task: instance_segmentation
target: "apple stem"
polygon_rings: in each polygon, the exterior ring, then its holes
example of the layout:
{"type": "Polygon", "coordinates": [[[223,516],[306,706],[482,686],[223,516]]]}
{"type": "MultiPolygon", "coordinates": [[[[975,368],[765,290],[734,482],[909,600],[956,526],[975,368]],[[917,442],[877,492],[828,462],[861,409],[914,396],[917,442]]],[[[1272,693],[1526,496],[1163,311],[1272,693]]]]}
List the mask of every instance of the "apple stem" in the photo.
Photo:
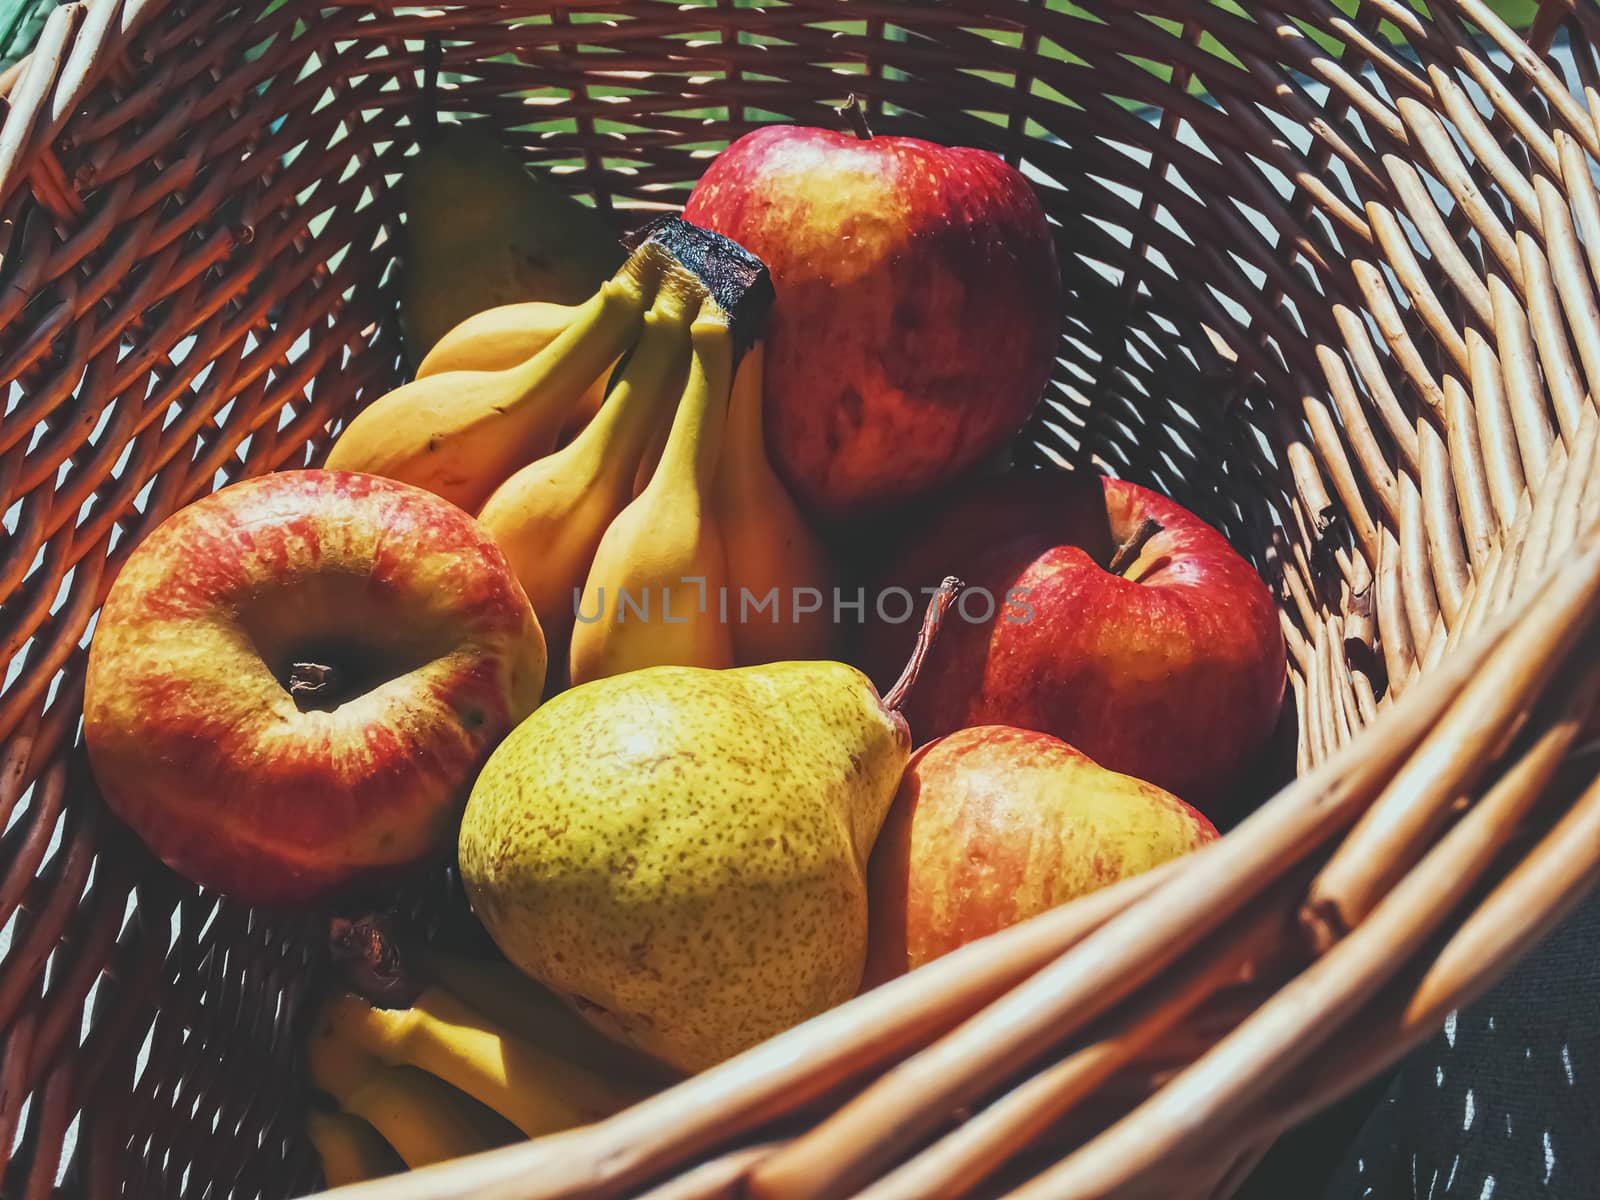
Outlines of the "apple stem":
{"type": "Polygon", "coordinates": [[[323,706],[317,702],[331,692],[336,681],[336,672],[329,666],[312,662],[296,662],[291,665],[288,678],[288,691],[301,712],[323,706]]]}
{"type": "Polygon", "coordinates": [[[866,118],[865,110],[859,98],[855,93],[851,93],[844,105],[836,110],[849,124],[856,136],[862,140],[870,140],[873,134],[866,118]]]}
{"type": "Polygon", "coordinates": [[[1163,531],[1163,526],[1153,518],[1146,517],[1132,534],[1117,547],[1107,569],[1112,573],[1119,574],[1134,563],[1150,540],[1156,535],[1163,531]]]}
{"type": "Polygon", "coordinates": [[[942,621],[964,584],[954,576],[947,576],[929,602],[914,648],[903,672],[884,699],[884,706],[890,711],[899,711],[910,690],[915,684],[928,654],[936,639],[942,621]]]}

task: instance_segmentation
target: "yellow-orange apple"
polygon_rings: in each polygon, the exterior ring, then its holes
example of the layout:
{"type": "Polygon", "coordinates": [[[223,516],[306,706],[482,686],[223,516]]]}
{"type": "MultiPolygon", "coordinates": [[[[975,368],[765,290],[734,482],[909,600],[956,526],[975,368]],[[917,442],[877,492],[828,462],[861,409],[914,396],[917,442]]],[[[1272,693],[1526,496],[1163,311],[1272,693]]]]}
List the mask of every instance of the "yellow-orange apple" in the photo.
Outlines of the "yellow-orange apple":
{"type": "Polygon", "coordinates": [[[96,781],[111,807],[168,865],[197,883],[255,904],[308,904],[361,880],[393,873],[453,844],[457,820],[477,769],[504,734],[537,706],[546,666],[543,638],[528,599],[491,538],[469,515],[419,488],[362,474],[308,469],[271,475],[230,486],[173,514],[133,552],[109,593],[91,644],[85,695],[85,737],[96,781]]]}
{"type": "Polygon", "coordinates": [[[768,454],[792,491],[813,509],[832,517],[879,508],[938,486],[1009,443],[1035,408],[1052,370],[1060,320],[1060,285],[1053,242],[1043,207],[1024,176],[997,156],[980,149],[944,146],[916,138],[846,134],[818,128],[775,124],[739,138],[708,167],[686,203],[684,218],[728,236],[763,259],[777,289],[766,336],[765,407],[768,454]]]}
{"type": "MultiPolygon", "coordinates": [[[[1235,808],[1230,798],[1256,762],[1276,726],[1286,684],[1285,650],[1275,603],[1258,574],[1221,534],[1175,502],[1138,485],[1085,472],[1018,471],[972,484],[955,496],[909,539],[886,572],[887,584],[914,589],[925,579],[954,573],[969,585],[905,711],[913,729],[930,739],[973,725],[1002,723],[1058,736],[1105,767],[1156,783],[1221,820],[1235,808]],[[1118,563],[1117,547],[1137,543],[1118,563]]],[[[910,627],[876,621],[866,632],[865,657],[874,680],[892,677],[914,634],[910,627]]]]}
{"type": "Polygon", "coordinates": [[[1218,836],[1205,816],[1157,786],[1104,769],[1057,737],[1006,726],[983,726],[963,730],[923,746],[911,760],[869,861],[869,955],[867,987],[913,969],[960,946],[1182,855],[1218,836]]]}

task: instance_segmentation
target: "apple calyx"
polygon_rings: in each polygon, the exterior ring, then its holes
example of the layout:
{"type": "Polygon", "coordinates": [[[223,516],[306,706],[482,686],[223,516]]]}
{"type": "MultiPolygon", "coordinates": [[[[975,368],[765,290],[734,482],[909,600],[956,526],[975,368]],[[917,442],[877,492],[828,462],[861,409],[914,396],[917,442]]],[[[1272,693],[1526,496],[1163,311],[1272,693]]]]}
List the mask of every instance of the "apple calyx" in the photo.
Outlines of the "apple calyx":
{"type": "Polygon", "coordinates": [[[318,658],[292,662],[282,682],[300,712],[319,711],[332,712],[348,701],[365,692],[379,679],[373,665],[354,651],[347,657],[324,649],[318,658]]]}
{"type": "Polygon", "coordinates": [[[944,617],[965,584],[955,576],[946,576],[930,600],[915,644],[904,670],[883,700],[884,707],[891,712],[898,712],[917,680],[928,654],[936,639],[944,617]]]}
{"type": "Polygon", "coordinates": [[[846,121],[857,138],[861,140],[871,140],[873,133],[867,121],[865,110],[857,94],[851,92],[844,105],[838,107],[835,111],[846,121]]]}
{"type": "Polygon", "coordinates": [[[422,991],[422,983],[408,967],[401,947],[403,940],[396,932],[394,913],[377,912],[354,917],[335,916],[330,919],[328,937],[330,955],[348,988],[378,1008],[407,1008],[422,991]]]}
{"type": "Polygon", "coordinates": [[[1163,526],[1153,518],[1146,517],[1134,532],[1117,547],[1107,567],[1110,573],[1121,574],[1136,561],[1149,541],[1163,530],[1163,526]]]}
{"type": "Polygon", "coordinates": [[[324,664],[306,661],[292,663],[288,675],[287,690],[301,712],[319,708],[329,708],[328,702],[336,681],[334,669],[324,664]]]}

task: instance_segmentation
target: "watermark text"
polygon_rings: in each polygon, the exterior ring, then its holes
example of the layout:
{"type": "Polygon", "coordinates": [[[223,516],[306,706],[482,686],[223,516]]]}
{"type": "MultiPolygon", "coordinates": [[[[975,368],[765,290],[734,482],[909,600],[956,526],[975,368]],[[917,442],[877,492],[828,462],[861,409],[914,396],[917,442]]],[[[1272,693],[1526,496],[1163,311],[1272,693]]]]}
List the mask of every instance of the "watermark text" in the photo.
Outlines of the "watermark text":
{"type": "MultiPolygon", "coordinates": [[[[651,588],[595,588],[592,594],[574,588],[574,616],[579,623],[592,624],[609,621],[619,624],[687,624],[692,618],[713,615],[723,624],[796,624],[825,615],[835,624],[866,623],[870,614],[883,624],[897,625],[921,621],[931,598],[940,590],[932,585],[917,592],[897,586],[869,594],[866,588],[824,590],[811,587],[771,588],[762,593],[745,587],[709,587],[704,576],[685,576],[674,585],[651,588]]],[[[1012,588],[1001,597],[985,587],[964,587],[950,611],[967,624],[986,625],[997,620],[1024,625],[1033,619],[1035,610],[1028,600],[1030,588],[1012,588]]]]}

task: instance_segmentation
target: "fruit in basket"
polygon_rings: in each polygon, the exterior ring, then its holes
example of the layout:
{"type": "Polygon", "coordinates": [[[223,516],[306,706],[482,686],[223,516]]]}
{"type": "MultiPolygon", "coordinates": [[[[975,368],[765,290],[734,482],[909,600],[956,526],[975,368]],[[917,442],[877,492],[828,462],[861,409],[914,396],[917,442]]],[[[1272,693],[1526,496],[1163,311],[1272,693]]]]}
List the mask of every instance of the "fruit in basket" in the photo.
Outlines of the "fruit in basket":
{"type": "Polygon", "coordinates": [[[695,317],[690,332],[691,351],[686,381],[661,459],[647,486],[608,524],[595,549],[582,590],[570,643],[569,679],[579,684],[647,667],[667,664],[711,668],[734,665],[730,625],[720,615],[719,598],[726,594],[727,572],[723,537],[711,499],[711,485],[722,443],[732,373],[733,339],[727,314],[709,298],[695,317]]]}
{"type": "Polygon", "coordinates": [[[369,1126],[396,1152],[405,1166],[413,1168],[478,1152],[516,1140],[518,1131],[489,1109],[432,1074],[411,1066],[387,1064],[347,1039],[323,1014],[315,1025],[307,1055],[308,1076],[313,1086],[340,1105],[340,1112],[369,1126]]]}
{"type": "MultiPolygon", "coordinates": [[[[416,378],[462,370],[495,371],[516,367],[541,351],[571,324],[582,308],[541,301],[528,301],[494,307],[473,315],[453,328],[431,348],[416,369],[416,378]]],[[[569,429],[581,428],[598,412],[606,393],[612,369],[607,368],[580,397],[573,417],[569,421],[569,429]]]]}
{"type": "Polygon", "coordinates": [[[1060,286],[1050,229],[1039,201],[1022,174],[989,152],[901,137],[867,137],[781,124],[756,130],[738,140],[709,165],[686,204],[685,218],[731,237],[767,262],[778,290],[768,335],[765,387],[768,446],[779,473],[804,503],[833,517],[897,501],[933,489],[1008,444],[1037,404],[1053,367],[1060,313],[1060,286]]]}
{"type": "Polygon", "coordinates": [[[542,350],[519,365],[496,371],[461,370],[423,376],[386,394],[364,410],[343,430],[325,460],[330,468],[368,472],[423,487],[474,514],[502,481],[521,465],[549,452],[588,392],[635,339],[654,287],[654,257],[640,254],[582,306],[570,324],[542,350]]]}
{"type": "Polygon", "coordinates": [[[518,1141],[517,1131],[448,1084],[423,1070],[403,1066],[379,1068],[339,1100],[344,1110],[368,1123],[391,1145],[407,1167],[413,1169],[486,1151],[518,1141]]]}
{"type": "Polygon", "coordinates": [[[597,212],[531,172],[510,149],[486,132],[457,125],[439,125],[423,139],[417,154],[406,160],[398,194],[405,217],[400,280],[402,324],[412,363],[420,362],[447,332],[477,312],[514,302],[543,301],[573,306],[590,297],[626,257],[615,233],[597,212]]]}
{"type": "Polygon", "coordinates": [[[655,429],[647,443],[635,473],[633,492],[635,496],[639,495],[648,484],[658,465],[668,437],[670,433],[670,423],[663,423],[655,429]]]}
{"type": "Polygon", "coordinates": [[[583,1066],[627,1093],[653,1091],[677,1078],[678,1074],[635,1050],[598,1033],[554,993],[508,963],[450,953],[434,947],[423,950],[423,962],[429,977],[491,1023],[535,1048],[583,1066]]]}
{"type": "Polygon", "coordinates": [[[916,968],[960,946],[1188,852],[1218,836],[1213,825],[1194,808],[1152,784],[1104,769],[1057,737],[1006,726],[983,726],[959,731],[920,748],[907,767],[869,865],[869,986],[916,968]]]}
{"type": "MultiPolygon", "coordinates": [[[[973,484],[948,502],[909,541],[886,572],[887,586],[914,586],[930,570],[955,570],[971,585],[923,685],[908,703],[908,717],[921,734],[935,738],[972,725],[1003,724],[1046,732],[1064,740],[1105,768],[1145,779],[1205,809],[1225,797],[1266,744],[1275,726],[1285,689],[1285,651],[1274,601],[1259,576],[1217,531],[1169,499],[1134,484],[1084,473],[1018,471],[973,484]],[[1129,551],[1112,567],[1119,544],[1129,551]]],[[[863,654],[873,678],[886,679],[911,638],[909,628],[873,621],[866,630],[863,654]]]]}
{"type": "Polygon", "coordinates": [[[686,1072],[709,1066],[848,998],[859,986],[866,948],[865,863],[912,746],[900,709],[953,592],[953,580],[931,605],[927,633],[897,684],[883,699],[858,671],[837,662],[785,663],[723,671],[670,667],[643,670],[578,687],[553,699],[505,740],[479,777],[463,819],[459,850],[463,882],[478,917],[509,960],[565,998],[599,1030],[686,1072]]]}
{"type": "Polygon", "coordinates": [[[365,475],[311,469],[271,475],[232,485],[175,513],[133,551],[105,601],[88,657],[83,733],[96,779],[111,808],[167,863],[187,878],[247,902],[306,904],[362,879],[398,872],[447,846],[467,790],[486,754],[540,700],[545,668],[544,642],[529,603],[491,538],[468,515],[419,489],[365,475]]]}
{"type": "MultiPolygon", "coordinates": [[[[304,1056],[312,1085],[341,1106],[342,1113],[364,1117],[388,1139],[409,1165],[416,1166],[575,1126],[611,1114],[670,1081],[664,1068],[598,1035],[556,997],[503,962],[480,961],[426,947],[401,948],[390,922],[372,917],[349,923],[333,943],[337,961],[361,968],[346,978],[363,993],[335,992],[325,999],[312,1024],[304,1056]],[[382,1006],[375,1006],[366,996],[382,996],[382,1006]]],[[[341,1159],[350,1175],[373,1148],[346,1121],[325,1123],[328,1147],[317,1144],[330,1173],[341,1159]]]]}
{"type": "Polygon", "coordinates": [[[474,314],[450,329],[433,347],[416,367],[415,378],[421,378],[457,370],[497,371],[517,366],[543,349],[566,329],[582,311],[582,305],[566,305],[540,301],[529,301],[490,308],[474,314]]]}
{"type": "Polygon", "coordinates": [[[733,385],[723,452],[715,477],[713,501],[726,548],[730,617],[734,656],[739,665],[826,658],[833,654],[835,638],[830,605],[833,573],[826,551],[771,468],[764,443],[762,414],[764,346],[756,344],[740,364],[733,385]]]}
{"type": "Polygon", "coordinates": [[[669,215],[646,227],[644,245],[656,244],[706,289],[689,329],[689,365],[672,420],[657,427],[667,429],[665,442],[644,486],[604,530],[584,580],[568,657],[568,678],[578,684],[652,665],[733,666],[733,644],[725,607],[728,562],[712,490],[723,443],[735,354],[759,332],[773,297],[770,276],[760,260],[726,238],[669,215]]]}
{"type": "Polygon", "coordinates": [[[306,1134],[321,1162],[325,1187],[331,1189],[399,1173],[407,1165],[371,1124],[362,1118],[344,1112],[315,1109],[307,1113],[306,1134]]]}
{"type": "Polygon", "coordinates": [[[571,1128],[622,1110],[642,1095],[641,1087],[607,1078],[567,1057],[533,1046],[439,986],[428,986],[404,1009],[379,1008],[348,992],[331,997],[320,1013],[308,1054],[314,1082],[336,1096],[361,1080],[361,1072],[342,1065],[352,1059],[389,1067],[408,1067],[423,1071],[447,1083],[499,1115],[529,1137],[571,1128]]]}
{"type": "Polygon", "coordinates": [[[492,494],[478,516],[482,524],[493,534],[531,599],[550,647],[552,661],[564,667],[573,624],[575,593],[582,589],[606,530],[633,498],[633,475],[653,428],[665,424],[684,387],[690,354],[690,325],[703,296],[690,289],[663,286],[645,317],[645,329],[623,372],[597,417],[567,446],[520,469],[492,494]]]}

